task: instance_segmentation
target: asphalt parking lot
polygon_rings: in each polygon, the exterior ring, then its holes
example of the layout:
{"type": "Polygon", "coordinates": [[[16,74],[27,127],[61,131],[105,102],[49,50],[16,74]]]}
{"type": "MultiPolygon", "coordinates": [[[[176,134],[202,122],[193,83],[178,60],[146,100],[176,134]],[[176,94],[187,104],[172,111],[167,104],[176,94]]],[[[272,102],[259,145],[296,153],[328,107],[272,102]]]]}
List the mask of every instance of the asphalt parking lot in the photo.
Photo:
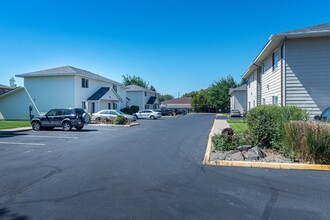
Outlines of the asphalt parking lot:
{"type": "Polygon", "coordinates": [[[87,126],[81,131],[65,132],[59,129],[48,131],[35,131],[19,132],[12,135],[0,135],[0,219],[240,219],[327,219],[330,214],[330,176],[328,172],[240,168],[236,167],[215,167],[202,165],[205,148],[211,127],[216,116],[212,114],[190,114],[177,118],[165,118],[161,120],[138,120],[142,125],[133,127],[87,126]]]}

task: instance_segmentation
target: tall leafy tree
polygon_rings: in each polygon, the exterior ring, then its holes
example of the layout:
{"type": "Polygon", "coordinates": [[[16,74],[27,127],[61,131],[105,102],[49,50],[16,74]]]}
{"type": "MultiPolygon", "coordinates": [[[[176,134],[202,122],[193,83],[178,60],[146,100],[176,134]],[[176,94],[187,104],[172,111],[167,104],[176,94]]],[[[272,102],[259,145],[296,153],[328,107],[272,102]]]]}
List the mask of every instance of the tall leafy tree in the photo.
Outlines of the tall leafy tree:
{"type": "Polygon", "coordinates": [[[207,89],[205,90],[201,89],[203,90],[198,91],[192,98],[191,103],[194,108],[197,112],[208,112],[210,110],[209,105],[209,93],[207,89]]]}
{"type": "Polygon", "coordinates": [[[137,85],[148,89],[149,87],[149,82],[146,82],[145,80],[138,76],[132,75],[134,76],[131,76],[127,74],[122,76],[123,78],[123,83],[125,86],[132,85],[137,85]]]}
{"type": "Polygon", "coordinates": [[[230,108],[230,102],[229,89],[237,87],[237,84],[234,79],[230,74],[227,78],[222,78],[216,81],[212,84],[210,86],[208,89],[209,91],[209,95],[210,107],[215,111],[222,109],[220,110],[223,112],[228,112],[230,108]]]}
{"type": "Polygon", "coordinates": [[[156,88],[152,85],[150,85],[149,89],[156,92],[156,88]]]}
{"type": "Polygon", "coordinates": [[[174,96],[169,94],[163,94],[165,95],[160,95],[159,100],[161,102],[174,99],[174,96]]]}
{"type": "Polygon", "coordinates": [[[14,78],[15,77],[11,77],[9,81],[10,87],[17,87],[16,82],[14,78]]]}
{"type": "Polygon", "coordinates": [[[198,94],[199,91],[191,91],[193,92],[189,92],[182,95],[182,97],[193,97],[198,94]]]}

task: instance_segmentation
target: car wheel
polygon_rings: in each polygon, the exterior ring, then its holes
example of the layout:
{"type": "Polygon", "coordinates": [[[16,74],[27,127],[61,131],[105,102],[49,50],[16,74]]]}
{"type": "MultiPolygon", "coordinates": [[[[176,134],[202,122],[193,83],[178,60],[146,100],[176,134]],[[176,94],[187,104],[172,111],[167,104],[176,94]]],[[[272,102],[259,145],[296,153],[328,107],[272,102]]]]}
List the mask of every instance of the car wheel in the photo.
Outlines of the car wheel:
{"type": "Polygon", "coordinates": [[[36,131],[41,129],[41,126],[40,122],[36,121],[33,121],[32,124],[32,129],[36,131]]]}
{"type": "Polygon", "coordinates": [[[72,128],[72,126],[70,122],[66,121],[62,123],[62,127],[64,131],[70,131],[72,128]]]}
{"type": "Polygon", "coordinates": [[[173,114],[171,113],[169,113],[168,116],[173,116],[173,114]]]}
{"type": "Polygon", "coordinates": [[[152,115],[151,114],[150,119],[154,119],[156,118],[152,115]]]}
{"type": "Polygon", "coordinates": [[[100,116],[99,118],[98,116],[95,120],[95,121],[100,122],[101,120],[100,116]]]}
{"type": "Polygon", "coordinates": [[[75,126],[76,130],[81,131],[82,130],[84,126],[76,126],[76,128],[75,126]]]}

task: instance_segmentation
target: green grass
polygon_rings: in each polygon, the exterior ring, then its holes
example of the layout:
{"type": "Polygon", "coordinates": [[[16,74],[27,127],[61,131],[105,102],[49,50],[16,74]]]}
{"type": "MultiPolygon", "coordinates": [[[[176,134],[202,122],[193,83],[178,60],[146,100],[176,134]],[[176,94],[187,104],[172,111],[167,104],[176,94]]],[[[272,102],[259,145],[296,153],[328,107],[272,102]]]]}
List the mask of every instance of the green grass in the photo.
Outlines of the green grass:
{"type": "Polygon", "coordinates": [[[232,129],[237,133],[242,133],[248,130],[248,125],[246,120],[242,121],[244,120],[234,120],[231,119],[227,120],[227,121],[232,129]]]}
{"type": "Polygon", "coordinates": [[[28,121],[0,121],[0,129],[9,129],[13,128],[26,127],[31,126],[30,122],[28,121]]]}

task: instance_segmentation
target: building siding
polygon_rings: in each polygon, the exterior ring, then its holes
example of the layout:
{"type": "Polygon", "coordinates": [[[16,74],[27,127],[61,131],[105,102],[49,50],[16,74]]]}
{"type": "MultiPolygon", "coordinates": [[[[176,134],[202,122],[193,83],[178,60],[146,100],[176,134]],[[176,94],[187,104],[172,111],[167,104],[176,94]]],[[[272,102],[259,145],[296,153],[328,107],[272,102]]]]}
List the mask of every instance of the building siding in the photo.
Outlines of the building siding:
{"type": "Polygon", "coordinates": [[[286,96],[285,105],[292,105],[300,107],[307,110],[311,117],[321,113],[326,107],[330,106],[330,42],[330,38],[326,37],[320,38],[311,38],[288,40],[286,42],[286,64],[285,69],[286,71],[285,75],[286,83],[285,92],[286,96]]]}
{"type": "Polygon", "coordinates": [[[24,88],[23,88],[16,91],[12,91],[13,93],[12,94],[4,95],[0,96],[0,120],[29,120],[29,106],[33,107],[32,111],[32,115],[36,116],[40,116],[33,102],[24,88]]]}
{"type": "Polygon", "coordinates": [[[257,104],[257,71],[254,71],[252,75],[248,77],[247,94],[247,109],[249,110],[256,106],[257,104]],[[253,106],[253,103],[255,103],[255,106],[253,106]]]}
{"type": "Polygon", "coordinates": [[[246,91],[233,91],[231,95],[231,110],[236,109],[238,109],[242,115],[245,110],[246,112],[247,104],[247,96],[246,91]]]}
{"type": "MultiPolygon", "coordinates": [[[[53,77],[30,77],[24,79],[24,85],[27,90],[30,94],[35,103],[38,107],[38,108],[41,113],[45,113],[49,111],[49,110],[53,108],[70,107],[75,107],[75,99],[74,80],[74,76],[55,76],[53,77]]],[[[81,104],[78,106],[81,107],[81,104]]]]}
{"type": "Polygon", "coordinates": [[[145,98],[144,93],[143,91],[127,91],[127,97],[131,100],[127,103],[129,107],[130,106],[134,105],[139,106],[139,110],[141,110],[145,109],[145,100],[144,102],[145,98]]]}
{"type": "MultiPolygon", "coordinates": [[[[265,60],[263,66],[264,66],[264,70],[261,74],[261,104],[264,104],[269,105],[273,104],[273,96],[277,96],[278,98],[278,105],[281,105],[281,60],[279,59],[278,63],[278,67],[274,70],[273,69],[273,61],[272,54],[270,54],[265,60]]],[[[280,49],[280,48],[277,48],[276,52],[280,58],[280,49]]]]}

